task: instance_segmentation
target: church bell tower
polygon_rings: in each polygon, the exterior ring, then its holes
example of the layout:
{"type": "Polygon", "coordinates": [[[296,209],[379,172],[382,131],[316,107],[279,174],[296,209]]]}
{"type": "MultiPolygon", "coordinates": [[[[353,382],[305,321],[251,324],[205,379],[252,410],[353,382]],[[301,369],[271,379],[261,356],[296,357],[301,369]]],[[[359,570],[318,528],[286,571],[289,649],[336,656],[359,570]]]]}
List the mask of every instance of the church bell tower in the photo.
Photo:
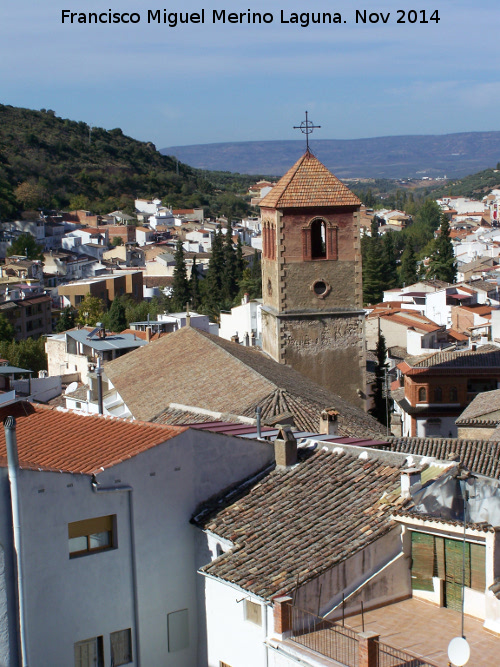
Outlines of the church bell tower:
{"type": "Polygon", "coordinates": [[[364,312],[362,308],[362,282],[359,231],[360,200],[312,154],[307,143],[307,151],[260,202],[263,240],[262,268],[263,292],[262,327],[263,350],[276,361],[290,366],[352,403],[362,407],[365,388],[364,312]]]}

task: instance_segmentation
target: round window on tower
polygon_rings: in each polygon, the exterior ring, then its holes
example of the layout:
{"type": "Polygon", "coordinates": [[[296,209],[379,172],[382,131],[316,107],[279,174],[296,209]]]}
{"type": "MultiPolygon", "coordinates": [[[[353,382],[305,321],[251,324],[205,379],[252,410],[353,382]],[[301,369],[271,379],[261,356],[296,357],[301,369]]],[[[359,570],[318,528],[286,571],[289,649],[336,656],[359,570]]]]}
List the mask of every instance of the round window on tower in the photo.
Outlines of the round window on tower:
{"type": "Polygon", "coordinates": [[[318,298],[324,298],[330,293],[331,289],[330,285],[324,280],[320,279],[315,281],[310,288],[318,298]]]}

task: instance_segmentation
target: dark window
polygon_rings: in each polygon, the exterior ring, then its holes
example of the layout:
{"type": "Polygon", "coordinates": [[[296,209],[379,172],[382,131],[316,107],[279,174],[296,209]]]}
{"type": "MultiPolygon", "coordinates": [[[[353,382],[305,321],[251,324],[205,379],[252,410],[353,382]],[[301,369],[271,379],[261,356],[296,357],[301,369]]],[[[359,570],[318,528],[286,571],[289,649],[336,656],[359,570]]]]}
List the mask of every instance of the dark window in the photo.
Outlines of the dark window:
{"type": "Polygon", "coordinates": [[[442,400],[442,391],[441,387],[438,386],[434,388],[434,398],[435,402],[441,402],[442,400]]]}
{"type": "Polygon", "coordinates": [[[68,528],[69,554],[71,558],[109,549],[113,548],[116,542],[115,537],[115,515],[100,517],[69,523],[68,528]]]}
{"type": "Polygon", "coordinates": [[[118,631],[110,634],[111,664],[115,667],[122,665],[127,664],[132,662],[132,644],[131,629],[124,630],[118,631]]]}
{"type": "Polygon", "coordinates": [[[324,221],[320,220],[314,220],[311,224],[311,255],[313,259],[326,258],[327,254],[326,249],[326,226],[324,221]]]}
{"type": "Polygon", "coordinates": [[[74,643],[74,653],[75,667],[104,667],[103,644],[103,637],[101,636],[74,643]]]}
{"type": "Polygon", "coordinates": [[[458,399],[458,395],[457,388],[455,387],[450,387],[449,392],[449,398],[450,402],[456,402],[458,399]]]}
{"type": "Polygon", "coordinates": [[[418,393],[418,399],[421,403],[422,402],[427,400],[427,395],[426,388],[424,387],[420,387],[418,393]]]}
{"type": "Polygon", "coordinates": [[[467,393],[475,393],[494,390],[497,389],[497,383],[496,379],[470,379],[467,383],[467,393]]]}

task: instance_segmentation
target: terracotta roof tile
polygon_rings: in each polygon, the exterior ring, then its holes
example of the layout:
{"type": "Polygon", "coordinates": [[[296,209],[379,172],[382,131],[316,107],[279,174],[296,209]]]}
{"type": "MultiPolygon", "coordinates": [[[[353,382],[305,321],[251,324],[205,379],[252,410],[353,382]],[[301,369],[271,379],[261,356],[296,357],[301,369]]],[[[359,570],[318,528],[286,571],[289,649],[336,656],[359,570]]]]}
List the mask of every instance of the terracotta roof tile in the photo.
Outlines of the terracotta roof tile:
{"type": "Polygon", "coordinates": [[[234,488],[202,505],[197,511],[193,520],[196,524],[234,543],[234,548],[205,567],[204,571],[267,599],[279,594],[288,593],[296,587],[298,574],[302,584],[362,549],[388,532],[393,525],[390,516],[396,506],[401,505],[400,494],[396,492],[400,484],[400,470],[376,460],[364,461],[348,454],[317,451],[306,460],[290,469],[277,469],[266,475],[234,488]]]}
{"type": "MultiPolygon", "coordinates": [[[[16,426],[18,450],[21,467],[62,471],[90,475],[117,464],[166,441],[185,431],[184,427],[155,425],[93,415],[85,415],[50,407],[26,403],[19,403],[0,409],[0,416],[2,420],[11,415],[16,417],[16,426]]],[[[0,465],[5,465],[6,451],[4,429],[0,429],[0,465]]]]}
{"type": "Polygon", "coordinates": [[[305,377],[291,367],[277,363],[256,349],[234,343],[192,327],[183,327],[169,335],[105,364],[105,372],[135,418],[145,421],[156,419],[172,403],[241,416],[255,417],[255,407],[261,406],[263,419],[287,412],[293,412],[297,428],[316,432],[319,427],[320,414],[323,409],[334,407],[339,411],[339,434],[346,436],[371,436],[385,434],[384,427],[368,414],[305,377]]]}
{"type": "Polygon", "coordinates": [[[298,207],[361,206],[361,201],[308,150],[259,203],[260,208],[276,208],[280,209],[298,207]]]}

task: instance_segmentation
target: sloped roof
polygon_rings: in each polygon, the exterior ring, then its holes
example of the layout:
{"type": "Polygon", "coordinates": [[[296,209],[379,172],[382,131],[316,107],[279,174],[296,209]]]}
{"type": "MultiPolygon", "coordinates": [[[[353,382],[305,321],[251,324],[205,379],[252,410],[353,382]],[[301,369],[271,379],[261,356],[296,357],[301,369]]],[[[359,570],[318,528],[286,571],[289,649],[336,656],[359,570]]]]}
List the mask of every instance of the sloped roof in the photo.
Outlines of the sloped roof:
{"type": "Polygon", "coordinates": [[[289,208],[298,207],[361,206],[360,200],[309,151],[307,151],[286,173],[266,196],[259,203],[260,208],[289,208]]]}
{"type": "Polygon", "coordinates": [[[384,428],[371,416],[305,377],[290,367],[277,363],[258,350],[234,343],[192,327],[184,327],[159,340],[105,364],[106,374],[135,418],[148,422],[157,417],[173,403],[205,409],[210,411],[255,417],[255,408],[261,404],[263,419],[289,411],[293,412],[297,428],[316,432],[319,427],[320,412],[324,409],[334,407],[339,411],[339,433],[346,436],[370,436],[385,434],[384,428]]]}
{"type": "MultiPolygon", "coordinates": [[[[22,402],[0,409],[0,417],[3,421],[8,415],[16,417],[16,429],[19,458],[21,467],[69,472],[90,475],[117,464],[166,441],[184,432],[187,428],[133,422],[94,415],[84,415],[56,408],[22,402]]],[[[5,433],[3,427],[0,431],[0,466],[6,466],[6,454],[5,433]]]]}
{"type": "Polygon", "coordinates": [[[473,420],[475,424],[484,421],[490,423],[500,423],[500,389],[489,391],[479,393],[465,409],[456,421],[456,424],[466,424],[473,420]],[[497,413],[495,416],[491,413],[497,413]]]}
{"type": "Polygon", "coordinates": [[[462,439],[446,438],[390,437],[387,439],[391,451],[433,457],[444,460],[456,455],[460,460],[471,472],[489,477],[500,479],[500,441],[462,439]]]}
{"type": "Polygon", "coordinates": [[[389,515],[403,503],[397,490],[400,483],[400,470],[376,460],[361,460],[348,454],[317,451],[309,459],[290,469],[276,469],[264,477],[240,486],[203,504],[195,514],[194,523],[232,542],[234,548],[203,568],[206,573],[237,585],[263,598],[288,593],[296,587],[298,578],[301,585],[359,551],[388,532],[393,526],[389,515]]]}
{"type": "Polygon", "coordinates": [[[442,367],[459,368],[467,368],[500,367],[500,348],[492,345],[486,345],[476,350],[469,350],[461,352],[457,351],[441,351],[431,355],[413,364],[413,368],[426,368],[438,366],[442,367]]]}

